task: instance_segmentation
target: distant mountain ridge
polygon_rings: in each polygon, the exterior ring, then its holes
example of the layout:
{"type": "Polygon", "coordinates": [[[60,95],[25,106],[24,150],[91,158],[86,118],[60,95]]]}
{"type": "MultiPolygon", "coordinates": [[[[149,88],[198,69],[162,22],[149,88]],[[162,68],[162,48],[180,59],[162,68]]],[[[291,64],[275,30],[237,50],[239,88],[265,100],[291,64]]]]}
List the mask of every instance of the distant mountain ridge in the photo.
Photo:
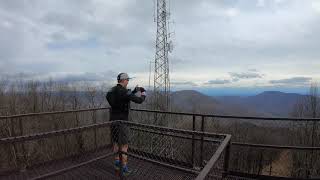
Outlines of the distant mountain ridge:
{"type": "MultiPolygon", "coordinates": [[[[295,93],[287,93],[276,91],[266,91],[260,94],[253,96],[244,97],[236,96],[221,96],[215,97],[209,96],[194,90],[183,90],[179,91],[171,92],[172,111],[188,112],[193,113],[217,114],[221,115],[254,116],[285,117],[289,117],[292,111],[295,104],[300,100],[308,96],[295,93]]],[[[148,104],[153,93],[150,91],[147,98],[146,102],[142,105],[137,105],[133,103],[132,106],[138,108],[147,108],[148,104]]]]}
{"type": "Polygon", "coordinates": [[[215,98],[210,96],[205,95],[197,91],[191,90],[184,90],[182,91],[177,91],[172,93],[171,96],[172,102],[174,107],[178,108],[179,110],[187,112],[200,113],[216,114],[227,115],[238,115],[243,116],[247,115],[254,116],[261,116],[264,114],[258,113],[252,109],[244,108],[242,106],[231,104],[226,103],[215,98]]]}
{"type": "Polygon", "coordinates": [[[229,96],[215,97],[218,100],[225,103],[240,106],[240,105],[247,108],[255,110],[256,112],[271,116],[289,116],[295,104],[300,100],[306,97],[306,95],[303,95],[295,93],[285,93],[277,91],[266,91],[262,93],[254,96],[242,97],[229,96]]]}

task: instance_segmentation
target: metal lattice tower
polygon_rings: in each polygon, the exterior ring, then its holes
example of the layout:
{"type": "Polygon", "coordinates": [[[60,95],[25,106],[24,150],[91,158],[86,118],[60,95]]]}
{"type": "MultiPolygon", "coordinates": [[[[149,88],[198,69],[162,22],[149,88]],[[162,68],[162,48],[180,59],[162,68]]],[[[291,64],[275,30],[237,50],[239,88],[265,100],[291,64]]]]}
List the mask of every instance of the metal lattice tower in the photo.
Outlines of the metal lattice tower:
{"type": "MultiPolygon", "coordinates": [[[[172,51],[172,45],[168,38],[170,34],[168,29],[169,27],[168,18],[169,20],[169,9],[167,5],[169,5],[168,0],[156,0],[156,9],[155,20],[157,25],[156,44],[155,64],[154,75],[154,91],[153,108],[156,110],[166,111],[170,111],[170,88],[169,65],[168,53],[172,51]]],[[[151,139],[151,152],[158,154],[163,154],[169,157],[173,157],[174,153],[173,145],[173,139],[168,137],[162,138],[155,138],[157,137],[151,139]],[[158,143],[163,144],[167,144],[161,147],[157,147],[158,143]]],[[[170,118],[169,116],[162,114],[155,114],[154,120],[154,124],[167,127],[170,126],[168,121],[170,118]]]]}
{"type": "Polygon", "coordinates": [[[170,110],[170,88],[169,65],[168,54],[171,49],[171,43],[168,43],[168,25],[169,11],[167,8],[167,0],[157,0],[156,5],[156,21],[157,25],[156,44],[155,64],[154,75],[154,109],[159,110],[170,110]]]}

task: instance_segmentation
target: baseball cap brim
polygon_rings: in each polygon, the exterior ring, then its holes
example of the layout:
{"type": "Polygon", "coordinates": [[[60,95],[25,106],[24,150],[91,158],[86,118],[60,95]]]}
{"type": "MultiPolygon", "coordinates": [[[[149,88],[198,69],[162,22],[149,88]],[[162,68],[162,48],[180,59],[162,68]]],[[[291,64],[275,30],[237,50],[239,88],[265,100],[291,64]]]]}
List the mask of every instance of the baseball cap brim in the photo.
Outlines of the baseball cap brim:
{"type": "Polygon", "coordinates": [[[120,73],[118,76],[118,80],[129,80],[134,78],[136,77],[129,77],[127,73],[120,73]]]}

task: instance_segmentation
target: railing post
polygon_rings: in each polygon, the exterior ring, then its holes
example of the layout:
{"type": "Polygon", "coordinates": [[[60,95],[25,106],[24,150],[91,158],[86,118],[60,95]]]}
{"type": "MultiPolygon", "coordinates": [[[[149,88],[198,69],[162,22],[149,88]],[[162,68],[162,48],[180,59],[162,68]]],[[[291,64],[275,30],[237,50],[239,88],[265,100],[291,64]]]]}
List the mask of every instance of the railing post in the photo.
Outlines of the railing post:
{"type": "MultiPolygon", "coordinates": [[[[27,159],[26,154],[25,143],[23,142],[21,142],[21,147],[22,153],[20,161],[20,171],[24,172],[26,170],[27,162],[26,163],[27,159]]],[[[22,119],[20,118],[18,118],[19,126],[20,136],[23,136],[24,135],[23,126],[22,119]]]]}
{"type": "Polygon", "coordinates": [[[155,115],[154,120],[154,124],[157,125],[159,124],[157,124],[158,122],[158,113],[157,112],[153,115],[155,115]]]}
{"type": "MultiPolygon", "coordinates": [[[[97,150],[97,128],[94,128],[94,142],[95,150],[97,150]]],[[[97,123],[96,120],[96,110],[94,110],[93,113],[93,123],[96,124],[97,123]]]]}
{"type": "MultiPolygon", "coordinates": [[[[83,145],[82,135],[82,131],[78,131],[80,132],[76,133],[76,135],[78,146],[78,150],[81,154],[82,153],[84,148],[83,145]]],[[[76,125],[78,127],[80,126],[80,122],[78,112],[74,112],[75,115],[76,125]]]]}
{"type": "Polygon", "coordinates": [[[228,175],[229,169],[230,154],[231,150],[230,151],[231,147],[231,143],[229,142],[227,146],[225,151],[224,162],[224,171],[223,175],[224,177],[228,175]]]}
{"type": "Polygon", "coordinates": [[[260,156],[259,160],[259,164],[258,175],[260,175],[263,167],[262,163],[263,165],[262,160],[263,162],[263,153],[265,152],[261,151],[263,152],[260,152],[259,158],[260,156]]]}
{"type": "Polygon", "coordinates": [[[272,176],[272,164],[273,160],[272,159],[272,155],[270,158],[270,164],[269,175],[272,176]]]}
{"type": "Polygon", "coordinates": [[[107,121],[111,121],[111,110],[112,112],[111,108],[111,106],[109,110],[108,109],[109,115],[109,120],[107,121]]]}
{"type": "MultiPolygon", "coordinates": [[[[68,157],[68,151],[69,153],[67,145],[68,144],[67,141],[67,135],[65,134],[63,135],[64,147],[64,157],[68,157]]],[[[63,118],[64,122],[64,127],[62,128],[67,128],[66,124],[66,120],[64,119],[63,118]]]]}
{"type": "Polygon", "coordinates": [[[23,136],[24,132],[23,131],[23,126],[21,118],[18,118],[19,120],[18,119],[19,125],[20,136],[23,136]]]}
{"type": "MultiPolygon", "coordinates": [[[[19,168],[20,164],[20,158],[18,154],[16,143],[13,143],[11,144],[14,157],[16,167],[19,168]]],[[[15,124],[13,118],[9,118],[10,127],[10,131],[9,136],[16,136],[15,129],[15,124]]]]}
{"type": "MultiPolygon", "coordinates": [[[[195,165],[194,163],[195,159],[194,157],[195,145],[195,136],[196,135],[192,134],[192,167],[196,166],[195,165]]],[[[193,121],[192,130],[195,131],[195,120],[196,116],[194,114],[193,117],[193,121]]]]}
{"type": "MultiPolygon", "coordinates": [[[[201,147],[200,158],[201,162],[200,160],[201,163],[199,164],[202,165],[203,161],[203,152],[204,140],[203,133],[201,136],[201,145],[200,149],[201,147]]],[[[204,132],[204,123],[205,117],[204,116],[200,116],[202,117],[201,124],[201,132],[204,132]]]]}
{"type": "MultiPolygon", "coordinates": [[[[151,138],[151,150],[150,148],[151,151],[149,152],[153,153],[154,153],[154,152],[156,148],[155,146],[154,148],[154,142],[158,140],[152,135],[151,138]]],[[[158,114],[156,111],[154,114],[154,120],[153,124],[156,125],[158,125],[158,114]]]]}
{"type": "Polygon", "coordinates": [[[64,156],[67,157],[68,155],[67,141],[67,136],[65,135],[63,135],[64,141],[64,156]]]}

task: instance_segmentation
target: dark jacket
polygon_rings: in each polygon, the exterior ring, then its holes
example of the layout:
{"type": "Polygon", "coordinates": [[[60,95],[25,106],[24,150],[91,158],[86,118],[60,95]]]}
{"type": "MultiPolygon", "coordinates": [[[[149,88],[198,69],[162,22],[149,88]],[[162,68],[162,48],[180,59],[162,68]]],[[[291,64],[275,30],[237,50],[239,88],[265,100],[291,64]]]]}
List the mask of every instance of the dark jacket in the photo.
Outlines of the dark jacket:
{"type": "Polygon", "coordinates": [[[145,96],[138,97],[131,91],[119,84],[117,84],[117,85],[111,88],[107,94],[106,97],[111,107],[110,121],[111,120],[128,120],[128,116],[130,108],[130,101],[140,104],[145,100],[145,96]]]}

